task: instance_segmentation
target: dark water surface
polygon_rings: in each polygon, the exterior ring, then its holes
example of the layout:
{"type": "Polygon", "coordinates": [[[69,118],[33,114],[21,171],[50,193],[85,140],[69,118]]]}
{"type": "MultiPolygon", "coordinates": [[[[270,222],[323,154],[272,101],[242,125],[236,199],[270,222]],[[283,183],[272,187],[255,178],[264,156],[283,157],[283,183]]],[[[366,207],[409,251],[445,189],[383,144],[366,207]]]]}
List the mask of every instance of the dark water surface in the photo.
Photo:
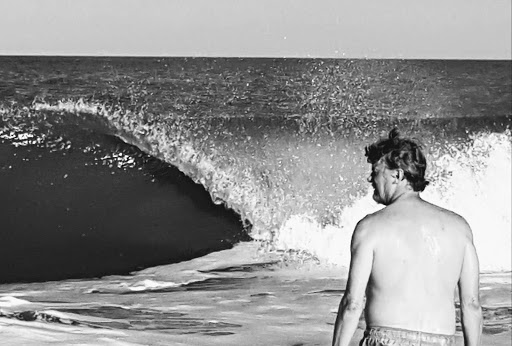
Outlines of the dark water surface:
{"type": "MultiPolygon", "coordinates": [[[[49,152],[46,148],[28,147],[15,147],[6,143],[0,143],[0,217],[2,221],[0,237],[0,252],[5,260],[0,265],[0,282],[41,281],[124,273],[153,265],[182,261],[213,251],[227,248],[244,237],[239,217],[222,206],[213,205],[210,197],[201,185],[196,184],[176,169],[155,159],[147,157],[136,168],[124,169],[96,163],[98,155],[75,150],[49,152]]],[[[108,147],[113,152],[120,148],[138,154],[139,160],[143,160],[144,155],[116,138],[105,136],[102,145],[108,147]]]]}
{"type": "Polygon", "coordinates": [[[446,60],[390,60],[222,58],[91,57],[78,57],[2,56],[0,60],[0,100],[28,104],[35,100],[54,101],[80,98],[139,110],[144,104],[146,112],[205,117],[225,115],[239,117],[247,115],[274,116],[312,113],[316,116],[337,113],[356,117],[372,115],[402,116],[502,116],[511,114],[512,66],[510,61],[446,60]]]}

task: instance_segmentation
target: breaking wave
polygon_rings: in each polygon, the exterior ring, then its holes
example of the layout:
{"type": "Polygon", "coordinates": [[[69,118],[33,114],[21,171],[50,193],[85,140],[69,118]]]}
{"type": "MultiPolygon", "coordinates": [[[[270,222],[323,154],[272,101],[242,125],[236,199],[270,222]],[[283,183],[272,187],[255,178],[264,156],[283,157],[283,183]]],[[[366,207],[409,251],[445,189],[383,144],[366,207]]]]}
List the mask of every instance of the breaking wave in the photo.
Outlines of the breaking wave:
{"type": "MultiPolygon", "coordinates": [[[[362,118],[292,116],[288,117],[198,117],[155,114],[110,107],[102,103],[86,102],[80,99],[54,103],[36,102],[30,107],[19,111],[49,118],[76,116],[86,122],[90,121],[149,154],[173,165],[206,188],[214,202],[235,210],[245,223],[252,238],[261,242],[268,251],[281,251],[292,255],[313,257],[322,263],[348,265],[350,237],[357,220],[379,208],[373,201],[366,180],[368,169],[362,150],[365,145],[384,135],[393,126],[398,126],[402,132],[416,136],[425,143],[430,166],[427,174],[433,182],[422,195],[425,199],[453,210],[466,218],[472,227],[483,271],[511,271],[511,137],[509,117],[436,119],[362,118]]],[[[4,118],[13,110],[1,111],[4,118]]]]}

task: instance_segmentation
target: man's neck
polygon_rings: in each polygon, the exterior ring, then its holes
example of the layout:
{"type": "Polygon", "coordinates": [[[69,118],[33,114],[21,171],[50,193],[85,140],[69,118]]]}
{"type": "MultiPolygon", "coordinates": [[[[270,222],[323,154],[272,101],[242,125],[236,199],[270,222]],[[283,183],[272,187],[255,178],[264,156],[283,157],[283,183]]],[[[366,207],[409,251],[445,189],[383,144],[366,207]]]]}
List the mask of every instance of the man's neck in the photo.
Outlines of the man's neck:
{"type": "Polygon", "coordinates": [[[409,188],[405,189],[401,190],[403,191],[397,191],[397,193],[393,197],[390,204],[395,204],[393,203],[401,202],[414,199],[420,199],[419,192],[413,190],[409,188]]]}

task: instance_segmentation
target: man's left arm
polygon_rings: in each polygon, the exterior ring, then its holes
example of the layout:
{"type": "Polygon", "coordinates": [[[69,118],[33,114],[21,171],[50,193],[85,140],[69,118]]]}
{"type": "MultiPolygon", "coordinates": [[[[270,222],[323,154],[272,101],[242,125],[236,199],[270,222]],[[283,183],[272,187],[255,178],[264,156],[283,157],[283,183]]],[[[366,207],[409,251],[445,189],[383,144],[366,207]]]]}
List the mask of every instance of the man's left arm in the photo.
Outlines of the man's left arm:
{"type": "Polygon", "coordinates": [[[357,225],[352,237],[351,248],[351,259],[349,273],[345,293],[340,304],[338,314],[336,319],[332,346],[348,346],[355,332],[362,312],[364,308],[364,297],[366,288],[372,268],[373,258],[373,245],[368,236],[368,222],[363,219],[357,225]]]}

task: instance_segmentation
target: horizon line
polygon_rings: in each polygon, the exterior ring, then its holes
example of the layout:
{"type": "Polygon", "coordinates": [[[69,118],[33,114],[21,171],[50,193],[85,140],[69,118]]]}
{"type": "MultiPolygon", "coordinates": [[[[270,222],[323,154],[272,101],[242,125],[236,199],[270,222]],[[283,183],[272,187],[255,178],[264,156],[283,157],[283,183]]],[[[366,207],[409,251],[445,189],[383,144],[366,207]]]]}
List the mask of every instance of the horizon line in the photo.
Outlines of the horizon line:
{"type": "Polygon", "coordinates": [[[463,61],[512,61],[512,57],[503,58],[499,57],[415,57],[417,56],[407,57],[400,56],[394,57],[384,57],[372,56],[368,57],[354,56],[300,56],[296,55],[282,56],[264,56],[266,55],[256,56],[243,55],[237,56],[209,55],[134,55],[114,54],[110,55],[104,54],[26,54],[9,54],[0,53],[0,57],[33,57],[76,58],[175,58],[208,59],[283,59],[334,60],[434,60],[438,61],[442,60],[463,61]]]}

